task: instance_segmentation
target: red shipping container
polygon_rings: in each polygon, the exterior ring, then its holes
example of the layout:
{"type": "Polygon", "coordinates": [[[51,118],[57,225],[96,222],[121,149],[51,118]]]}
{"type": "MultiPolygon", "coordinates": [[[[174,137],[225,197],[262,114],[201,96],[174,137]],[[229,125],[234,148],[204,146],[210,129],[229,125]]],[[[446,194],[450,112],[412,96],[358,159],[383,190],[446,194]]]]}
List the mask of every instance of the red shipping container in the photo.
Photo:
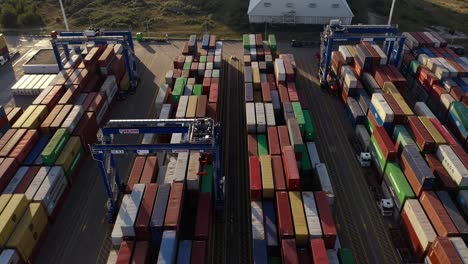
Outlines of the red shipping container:
{"type": "Polygon", "coordinates": [[[378,127],[374,127],[373,134],[380,149],[387,160],[395,160],[397,157],[398,153],[391,139],[386,130],[382,127],[376,126],[378,127]]]}
{"type": "Polygon", "coordinates": [[[99,66],[104,68],[108,66],[115,56],[114,45],[108,45],[104,50],[98,60],[98,64],[99,66]]]}
{"type": "Polygon", "coordinates": [[[135,247],[132,259],[132,264],[145,264],[149,262],[150,257],[149,246],[149,242],[147,241],[136,241],[135,243],[135,247]]]}
{"type": "Polygon", "coordinates": [[[386,74],[384,70],[385,67],[383,66],[379,66],[381,67],[378,67],[375,73],[375,76],[374,76],[377,83],[380,87],[382,89],[385,82],[389,82],[391,81],[389,77],[386,74]]]}
{"type": "Polygon", "coordinates": [[[193,264],[203,264],[208,263],[207,260],[207,250],[206,241],[192,241],[191,259],[190,263],[193,264]]]}
{"type": "Polygon", "coordinates": [[[129,264],[132,258],[134,247],[134,242],[132,241],[122,241],[119,249],[117,258],[116,263],[117,264],[129,264]]]}
{"type": "Polygon", "coordinates": [[[296,155],[292,146],[285,146],[287,147],[283,147],[283,160],[284,168],[286,179],[286,183],[288,190],[299,190],[300,188],[300,179],[299,172],[296,160],[296,155]]]}
{"type": "Polygon", "coordinates": [[[429,118],[430,122],[431,121],[438,131],[440,133],[447,143],[448,144],[452,146],[458,144],[445,127],[440,123],[438,119],[434,118],[429,118]]]}
{"type": "Polygon", "coordinates": [[[147,184],[154,183],[156,182],[157,174],[158,176],[159,167],[158,160],[157,156],[148,156],[146,159],[143,171],[142,172],[141,177],[139,183],[147,184]]]}
{"type": "Polygon", "coordinates": [[[1,136],[0,143],[0,151],[9,141],[10,143],[10,139],[14,136],[17,131],[17,129],[8,129],[2,137],[1,136]]]}
{"type": "Polygon", "coordinates": [[[288,82],[287,84],[287,88],[289,99],[292,102],[298,102],[299,100],[299,98],[297,92],[296,87],[294,82],[288,82]]]}
{"type": "Polygon", "coordinates": [[[311,239],[310,242],[313,261],[314,264],[325,264],[329,263],[327,252],[325,246],[324,240],[322,239],[311,239]]]}
{"type": "Polygon", "coordinates": [[[211,84],[210,87],[209,94],[209,98],[208,102],[211,103],[217,103],[218,99],[218,84],[211,84]]]}
{"type": "Polygon", "coordinates": [[[273,155],[271,156],[272,162],[273,178],[274,182],[275,190],[278,191],[286,190],[286,186],[284,176],[284,171],[283,166],[282,159],[280,155],[273,155]]]}
{"type": "Polygon", "coordinates": [[[248,152],[249,156],[257,156],[258,154],[258,145],[257,141],[256,136],[255,134],[248,134],[247,136],[248,148],[248,152]]]}
{"type": "Polygon", "coordinates": [[[21,139],[26,132],[28,130],[24,129],[17,129],[15,133],[9,140],[1,150],[0,153],[0,157],[7,157],[16,145],[21,139]]]}
{"type": "Polygon", "coordinates": [[[81,141],[82,145],[87,152],[88,150],[88,145],[97,141],[97,136],[96,136],[98,129],[96,118],[96,115],[92,112],[87,112],[85,113],[84,113],[78,124],[74,130],[72,135],[75,136],[79,136],[81,141]]]}
{"type": "Polygon", "coordinates": [[[296,243],[294,239],[284,239],[281,242],[282,263],[295,264],[299,264],[299,261],[298,256],[296,250],[296,243]]]}
{"type": "Polygon", "coordinates": [[[209,93],[211,82],[211,78],[203,78],[203,83],[202,81],[203,89],[203,94],[208,95],[209,93]]]}
{"type": "Polygon", "coordinates": [[[39,170],[40,168],[40,166],[33,166],[29,168],[25,175],[22,179],[18,186],[16,187],[15,194],[21,194],[25,193],[29,186],[32,181],[39,170]]]}
{"type": "Polygon", "coordinates": [[[9,157],[14,158],[15,158],[16,162],[20,164],[21,164],[30,152],[35,145],[39,139],[39,134],[37,130],[28,130],[22,138],[17,144],[15,148],[13,149],[9,155],[9,157]]]}
{"type": "Polygon", "coordinates": [[[206,95],[200,95],[202,96],[198,96],[197,104],[196,115],[197,118],[201,118],[206,117],[207,97],[206,95]]]}
{"type": "Polygon", "coordinates": [[[89,73],[87,69],[82,69],[81,71],[75,80],[74,79],[73,85],[76,85],[80,87],[80,88],[85,87],[86,87],[91,79],[92,74],[89,73]]]}
{"type": "Polygon", "coordinates": [[[91,105],[93,101],[94,101],[97,94],[97,92],[90,92],[84,101],[82,105],[83,107],[83,109],[87,110],[91,105]]]}
{"type": "Polygon", "coordinates": [[[209,48],[210,49],[215,49],[216,47],[216,36],[214,35],[210,35],[209,48]]]}
{"type": "Polygon", "coordinates": [[[278,86],[277,86],[280,99],[280,101],[284,103],[285,102],[290,102],[288,91],[287,87],[283,84],[279,83],[278,86]]]}
{"type": "Polygon", "coordinates": [[[468,168],[468,156],[461,146],[457,144],[453,144],[455,145],[451,145],[452,150],[454,151],[457,156],[466,168],[468,168]]]}
{"type": "Polygon", "coordinates": [[[311,251],[310,253],[308,248],[297,248],[297,253],[299,261],[299,263],[313,263],[312,260],[311,251]]]}
{"type": "Polygon", "coordinates": [[[14,158],[6,158],[1,162],[0,167],[0,192],[2,192],[9,183],[12,178],[15,174],[18,168],[18,164],[14,158]]]}
{"type": "Polygon", "coordinates": [[[268,139],[269,154],[272,155],[281,155],[280,143],[279,142],[278,136],[278,132],[276,127],[268,127],[267,131],[268,139]]]}
{"type": "Polygon", "coordinates": [[[164,223],[164,227],[169,230],[178,230],[180,225],[180,221],[182,213],[184,187],[184,183],[173,183],[172,186],[168,202],[165,219],[164,223]]]}
{"type": "Polygon", "coordinates": [[[219,86],[219,78],[211,78],[211,84],[218,84],[219,86]]]}
{"type": "Polygon", "coordinates": [[[250,196],[251,200],[261,200],[262,196],[262,183],[260,171],[260,164],[259,157],[257,156],[250,156],[249,159],[249,165],[250,187],[250,196]]]}
{"type": "Polygon", "coordinates": [[[403,124],[406,122],[406,118],[405,114],[395,99],[392,94],[383,94],[383,96],[386,102],[387,102],[394,114],[393,124],[403,124]]]}
{"type": "Polygon", "coordinates": [[[255,34],[255,40],[256,48],[262,48],[263,46],[263,42],[262,35],[260,34],[255,34]]]}
{"type": "Polygon", "coordinates": [[[282,149],[287,146],[291,146],[289,136],[289,132],[287,126],[277,126],[279,141],[281,149],[282,149]]]}
{"type": "Polygon", "coordinates": [[[284,191],[277,191],[276,194],[276,210],[278,218],[278,236],[282,239],[287,239],[289,238],[294,239],[294,229],[292,220],[291,211],[289,200],[288,192],[284,191]]]}
{"type": "Polygon", "coordinates": [[[422,260],[426,252],[425,251],[417,237],[416,233],[408,218],[405,211],[401,211],[401,224],[404,230],[404,234],[407,236],[412,248],[414,257],[417,262],[422,262],[422,260]]]}
{"type": "Polygon", "coordinates": [[[335,247],[335,243],[337,234],[336,228],[331,210],[329,206],[327,196],[325,192],[320,191],[314,193],[316,202],[317,209],[320,216],[320,220],[322,227],[323,233],[323,237],[325,244],[326,249],[332,249],[335,247]]]}
{"type": "Polygon", "coordinates": [[[415,116],[410,116],[412,117],[408,117],[408,126],[411,132],[415,139],[415,141],[421,151],[432,151],[436,148],[436,144],[431,136],[419,119],[419,118],[415,116]]]}
{"type": "Polygon", "coordinates": [[[139,183],[146,159],[146,157],[140,156],[139,156],[135,158],[132,169],[130,173],[130,175],[128,179],[126,188],[125,193],[131,193],[133,189],[134,184],[135,184],[139,183]]]}
{"type": "Polygon", "coordinates": [[[447,237],[452,237],[460,235],[456,227],[442,204],[436,195],[433,191],[423,191],[419,199],[422,207],[423,207],[435,230],[439,236],[447,237]]]}
{"type": "Polygon", "coordinates": [[[196,218],[196,222],[194,234],[194,239],[198,240],[208,241],[210,234],[211,212],[211,200],[210,193],[202,192],[198,194],[198,201],[196,218]]]}
{"type": "Polygon", "coordinates": [[[457,252],[456,248],[448,238],[442,237],[437,237],[430,249],[427,255],[432,264],[460,264],[464,263],[457,252]]]}
{"type": "Polygon", "coordinates": [[[60,112],[57,116],[52,123],[49,128],[50,129],[50,133],[54,133],[61,125],[73,107],[73,105],[64,105],[64,106],[60,112]]]}
{"type": "Polygon", "coordinates": [[[53,88],[43,100],[42,99],[41,105],[46,105],[47,109],[50,111],[52,110],[54,106],[58,103],[63,94],[64,94],[65,90],[63,86],[55,85],[53,88]]]}
{"type": "Polygon", "coordinates": [[[154,202],[155,202],[158,189],[158,184],[154,183],[146,184],[144,193],[135,223],[135,234],[137,240],[151,240],[151,234],[149,225],[150,223],[154,202]]]}
{"type": "Polygon", "coordinates": [[[261,83],[261,87],[262,95],[263,102],[269,102],[269,104],[272,100],[270,91],[270,87],[268,83],[261,83]]]}
{"type": "Polygon", "coordinates": [[[49,128],[52,123],[54,120],[58,115],[62,109],[63,107],[63,105],[56,105],[52,110],[47,117],[42,123],[39,128],[42,134],[49,134],[50,132],[49,128]]]}
{"type": "Polygon", "coordinates": [[[436,178],[436,184],[440,187],[438,188],[444,189],[448,191],[452,191],[456,192],[456,191],[458,187],[457,186],[442,164],[437,158],[434,154],[425,154],[425,159],[429,167],[436,178]]]}

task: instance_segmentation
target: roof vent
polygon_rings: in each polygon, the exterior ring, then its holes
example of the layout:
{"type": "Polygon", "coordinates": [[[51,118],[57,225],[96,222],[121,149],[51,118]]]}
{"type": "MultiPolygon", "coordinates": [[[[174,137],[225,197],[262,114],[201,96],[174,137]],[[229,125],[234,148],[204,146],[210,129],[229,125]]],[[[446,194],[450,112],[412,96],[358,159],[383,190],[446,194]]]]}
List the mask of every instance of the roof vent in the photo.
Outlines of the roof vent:
{"type": "Polygon", "coordinates": [[[271,3],[269,2],[264,2],[264,6],[266,7],[270,7],[271,5],[271,3]]]}
{"type": "Polygon", "coordinates": [[[338,3],[334,3],[333,5],[332,3],[332,8],[339,8],[339,4],[338,3]]]}

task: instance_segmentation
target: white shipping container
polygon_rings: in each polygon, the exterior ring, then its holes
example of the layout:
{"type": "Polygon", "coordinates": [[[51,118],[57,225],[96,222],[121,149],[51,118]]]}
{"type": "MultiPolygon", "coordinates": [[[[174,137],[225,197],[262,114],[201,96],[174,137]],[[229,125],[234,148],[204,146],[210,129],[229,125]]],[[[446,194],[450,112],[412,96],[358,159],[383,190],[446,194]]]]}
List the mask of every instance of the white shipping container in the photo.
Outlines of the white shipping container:
{"type": "Polygon", "coordinates": [[[112,244],[115,246],[120,246],[120,245],[123,240],[123,235],[121,227],[123,223],[123,218],[128,218],[128,214],[124,205],[128,204],[130,199],[130,194],[127,194],[123,196],[120,208],[114,224],[114,226],[111,235],[112,244]]]}
{"type": "Polygon", "coordinates": [[[156,135],[154,134],[147,133],[145,134],[144,135],[142,139],[141,144],[153,144],[154,140],[156,135]]]}
{"type": "Polygon", "coordinates": [[[277,81],[285,81],[286,79],[286,74],[285,70],[284,61],[281,59],[276,59],[274,62],[274,66],[275,76],[277,81]]]}
{"type": "Polygon", "coordinates": [[[206,63],[201,63],[201,61],[198,65],[198,75],[203,76],[204,76],[205,69],[206,67],[206,63]]]}
{"type": "Polygon", "coordinates": [[[414,111],[416,115],[421,116],[426,116],[432,118],[436,118],[435,116],[429,108],[424,102],[416,102],[414,107],[414,111]]]}
{"type": "Polygon", "coordinates": [[[187,186],[188,190],[199,190],[199,177],[198,173],[200,169],[200,160],[199,162],[200,157],[200,153],[199,151],[195,151],[191,150],[190,153],[188,166],[187,179],[187,186]]]}
{"type": "Polygon", "coordinates": [[[410,223],[414,229],[417,237],[422,246],[424,250],[428,249],[431,244],[435,239],[437,235],[434,230],[431,223],[427,217],[425,213],[418,200],[414,199],[407,199],[403,208],[404,211],[407,215],[410,223]]]}
{"type": "Polygon", "coordinates": [[[96,117],[96,120],[98,124],[102,124],[101,123],[104,117],[108,110],[109,106],[109,105],[106,101],[103,106],[99,112],[96,117]]]}
{"type": "Polygon", "coordinates": [[[265,238],[264,226],[263,221],[263,214],[262,205],[261,201],[251,201],[251,210],[252,230],[252,237],[255,241],[255,239],[264,240],[265,238]]]}
{"type": "Polygon", "coordinates": [[[219,55],[215,55],[214,60],[214,68],[216,69],[220,69],[221,67],[221,56],[219,55]]]}
{"type": "Polygon", "coordinates": [[[32,200],[34,196],[39,188],[41,184],[47,175],[51,168],[52,167],[45,166],[43,167],[41,167],[30,184],[28,188],[25,193],[25,195],[28,200],[32,200]]]}
{"type": "Polygon", "coordinates": [[[374,44],[373,46],[372,44],[372,46],[379,55],[380,59],[380,64],[382,65],[387,64],[388,58],[384,51],[380,48],[380,46],[374,44]]]}
{"type": "Polygon", "coordinates": [[[177,119],[181,119],[185,118],[189,96],[181,96],[179,102],[178,107],[177,109],[175,118],[177,119]]]}
{"type": "Polygon", "coordinates": [[[254,103],[246,103],[246,116],[247,132],[250,133],[255,133],[256,131],[256,120],[255,107],[254,103]]]}
{"type": "Polygon", "coordinates": [[[449,145],[439,145],[436,152],[436,155],[453,180],[457,183],[458,186],[463,187],[468,186],[468,171],[461,161],[449,145]]]}
{"type": "Polygon", "coordinates": [[[59,177],[58,181],[50,193],[48,200],[48,203],[46,209],[48,216],[52,215],[56,207],[59,203],[63,193],[64,192],[66,188],[68,183],[66,178],[64,175],[61,177],[59,177]]]}
{"type": "Polygon", "coordinates": [[[177,182],[184,182],[185,180],[187,169],[189,152],[179,152],[178,155],[176,165],[175,173],[175,177],[174,181],[177,182]]]}
{"type": "Polygon", "coordinates": [[[320,163],[321,163],[320,160],[319,155],[316,146],[317,145],[313,142],[308,142],[306,143],[308,152],[312,167],[315,169],[316,165],[320,163]]]}
{"type": "Polygon", "coordinates": [[[316,165],[315,169],[319,178],[322,189],[327,195],[329,206],[333,205],[334,201],[334,193],[332,185],[329,176],[326,166],[324,163],[320,163],[316,165]]]}
{"type": "Polygon", "coordinates": [[[125,218],[124,216],[121,227],[122,233],[124,237],[135,237],[135,233],[134,226],[138,212],[141,202],[145,188],[145,184],[135,184],[133,188],[131,195],[130,193],[130,198],[125,205],[122,203],[121,207],[125,207],[126,213],[127,213],[125,218]]]}
{"type": "Polygon", "coordinates": [[[173,133],[171,137],[170,144],[180,144],[182,140],[182,135],[184,134],[180,133],[173,133]]]}
{"type": "Polygon", "coordinates": [[[350,52],[346,46],[340,45],[338,49],[338,50],[341,54],[345,60],[347,64],[350,64],[352,62],[353,58],[353,57],[350,52]]]}
{"type": "Polygon", "coordinates": [[[363,151],[367,152],[369,147],[370,141],[370,136],[367,130],[364,125],[357,125],[355,131],[355,133],[360,143],[363,148],[363,151]]]}
{"type": "Polygon", "coordinates": [[[171,114],[171,104],[163,104],[161,110],[159,117],[159,119],[169,119],[171,114]]]}
{"type": "Polygon", "coordinates": [[[317,209],[313,192],[306,191],[308,192],[302,192],[302,195],[305,213],[306,218],[309,232],[309,237],[312,238],[321,238],[323,234],[321,226],[321,224],[317,209]]]}
{"type": "Polygon", "coordinates": [[[211,62],[207,62],[205,68],[205,70],[213,70],[213,63],[211,62]]]}
{"type": "Polygon", "coordinates": [[[376,110],[378,114],[382,119],[384,123],[389,123],[393,122],[394,114],[390,107],[384,98],[382,94],[378,93],[374,93],[373,95],[372,93],[371,103],[374,107],[376,110]]]}
{"type": "Polygon", "coordinates": [[[173,70],[170,70],[166,72],[165,79],[165,83],[169,85],[172,85],[174,72],[173,70]]]}
{"type": "Polygon", "coordinates": [[[13,194],[15,191],[17,187],[26,174],[29,169],[29,167],[23,166],[19,168],[14,176],[10,181],[6,188],[3,190],[3,194],[13,194]]]}
{"type": "Polygon", "coordinates": [[[81,118],[84,113],[84,109],[82,105],[74,105],[72,109],[64,121],[61,126],[61,128],[66,128],[71,135],[77,125],[81,118]]]}
{"type": "Polygon", "coordinates": [[[175,153],[168,153],[166,157],[166,158],[169,162],[167,164],[166,172],[164,180],[164,183],[168,183],[172,184],[173,183],[175,178],[175,174],[177,162],[177,154],[175,153]]]}
{"type": "Polygon", "coordinates": [[[257,133],[265,133],[266,131],[266,121],[264,105],[263,103],[255,103],[256,122],[257,128],[256,126],[257,133]]]}
{"type": "Polygon", "coordinates": [[[113,264],[117,263],[118,254],[117,250],[113,249],[111,249],[109,253],[109,256],[108,256],[106,264],[113,264]]]}
{"type": "Polygon", "coordinates": [[[453,102],[456,101],[451,95],[447,93],[448,94],[443,94],[440,96],[440,100],[441,102],[444,107],[444,109],[448,111],[450,108],[453,102]]]}
{"type": "Polygon", "coordinates": [[[9,264],[14,264],[23,263],[22,260],[15,249],[5,249],[1,252],[0,257],[0,263],[9,264]]]}
{"type": "Polygon", "coordinates": [[[457,252],[461,259],[464,264],[468,264],[468,249],[465,243],[462,238],[458,237],[451,237],[449,238],[453,245],[454,245],[455,249],[457,252]]]}
{"type": "Polygon", "coordinates": [[[344,84],[349,88],[357,88],[358,81],[356,77],[351,69],[351,67],[347,65],[343,65],[341,71],[341,77],[344,81],[344,84]]]}
{"type": "Polygon", "coordinates": [[[117,89],[117,84],[116,79],[114,75],[109,75],[101,86],[100,91],[105,91],[107,96],[108,103],[111,103],[114,96],[118,88],[117,89]]]}
{"type": "Polygon", "coordinates": [[[42,202],[43,206],[47,210],[49,215],[53,212],[54,207],[50,207],[53,198],[53,194],[56,189],[59,189],[64,180],[66,184],[66,180],[63,168],[59,166],[52,167],[40,186],[33,198],[33,201],[42,202]]]}
{"type": "Polygon", "coordinates": [[[440,47],[440,41],[429,32],[422,32],[425,36],[431,40],[435,45],[435,47],[440,47]]]}
{"type": "Polygon", "coordinates": [[[206,71],[205,69],[204,76],[206,78],[211,78],[212,76],[212,69],[207,69],[206,71]]]}
{"type": "Polygon", "coordinates": [[[272,127],[276,126],[276,124],[274,112],[273,105],[272,103],[265,103],[264,105],[265,109],[266,123],[268,127],[272,127]]]}
{"type": "Polygon", "coordinates": [[[256,43],[255,34],[249,34],[249,46],[251,47],[255,47],[256,45],[256,43]]]}
{"type": "Polygon", "coordinates": [[[423,65],[427,66],[428,62],[430,58],[428,55],[424,54],[420,54],[418,57],[418,61],[423,65]]]}

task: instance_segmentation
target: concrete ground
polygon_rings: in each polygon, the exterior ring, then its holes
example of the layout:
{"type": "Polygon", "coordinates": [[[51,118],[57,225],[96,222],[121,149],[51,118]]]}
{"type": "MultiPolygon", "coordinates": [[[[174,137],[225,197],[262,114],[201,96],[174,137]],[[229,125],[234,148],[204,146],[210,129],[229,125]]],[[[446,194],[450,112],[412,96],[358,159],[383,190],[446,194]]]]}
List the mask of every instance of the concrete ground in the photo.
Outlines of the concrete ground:
{"type": "MultiPolygon", "coordinates": [[[[358,263],[397,263],[398,261],[387,231],[387,227],[378,212],[372,196],[366,184],[362,171],[353,155],[353,151],[347,139],[347,133],[352,131],[350,123],[345,117],[344,106],[339,98],[333,98],[319,88],[316,78],[317,69],[314,55],[318,48],[290,48],[287,43],[280,43],[281,53],[294,53],[298,67],[297,88],[304,106],[310,109],[317,132],[317,143],[320,157],[327,165],[335,192],[334,213],[341,245],[352,249],[358,263]]],[[[111,228],[105,219],[106,209],[106,195],[101,177],[98,171],[97,164],[88,156],[85,161],[60,214],[51,228],[37,259],[37,263],[105,263],[111,246],[110,239],[111,228]]],[[[139,68],[141,83],[135,94],[130,96],[124,101],[115,103],[112,109],[111,118],[153,118],[155,113],[153,102],[158,89],[158,84],[164,83],[164,74],[171,68],[172,60],[182,50],[182,41],[169,44],[156,44],[150,43],[136,44],[136,55],[140,59],[139,68]]],[[[0,69],[0,81],[3,85],[0,90],[0,103],[4,105],[15,103],[9,89],[22,75],[21,65],[32,55],[32,50],[42,47],[48,47],[48,41],[31,38],[16,38],[6,38],[11,45],[18,45],[20,55],[16,60],[0,69]]],[[[242,48],[239,41],[225,44],[225,58],[235,55],[241,58],[242,48]]],[[[118,158],[119,172],[127,178],[133,157],[123,156],[118,158]]],[[[129,139],[125,138],[124,143],[137,143],[137,138],[129,139]]],[[[230,70],[233,75],[239,76],[235,70],[230,70]]],[[[237,83],[227,87],[239,87],[237,83]]],[[[235,138],[231,138],[228,142],[234,142],[235,138]]],[[[231,235],[231,230],[224,235],[231,235]]]]}

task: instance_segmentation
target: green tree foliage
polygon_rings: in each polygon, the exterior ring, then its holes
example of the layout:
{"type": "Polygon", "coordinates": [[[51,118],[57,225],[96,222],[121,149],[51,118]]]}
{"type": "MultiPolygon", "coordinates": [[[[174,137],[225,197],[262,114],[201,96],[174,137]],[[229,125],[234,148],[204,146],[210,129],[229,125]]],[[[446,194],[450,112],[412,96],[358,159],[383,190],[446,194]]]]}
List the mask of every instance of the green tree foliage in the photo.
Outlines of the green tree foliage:
{"type": "Polygon", "coordinates": [[[31,0],[0,0],[0,24],[4,27],[35,27],[43,25],[43,20],[41,16],[37,13],[37,3],[31,0]]]}
{"type": "Polygon", "coordinates": [[[4,4],[6,5],[2,6],[0,16],[0,23],[5,27],[15,27],[17,24],[17,15],[16,10],[13,6],[9,4],[4,4]]]}

